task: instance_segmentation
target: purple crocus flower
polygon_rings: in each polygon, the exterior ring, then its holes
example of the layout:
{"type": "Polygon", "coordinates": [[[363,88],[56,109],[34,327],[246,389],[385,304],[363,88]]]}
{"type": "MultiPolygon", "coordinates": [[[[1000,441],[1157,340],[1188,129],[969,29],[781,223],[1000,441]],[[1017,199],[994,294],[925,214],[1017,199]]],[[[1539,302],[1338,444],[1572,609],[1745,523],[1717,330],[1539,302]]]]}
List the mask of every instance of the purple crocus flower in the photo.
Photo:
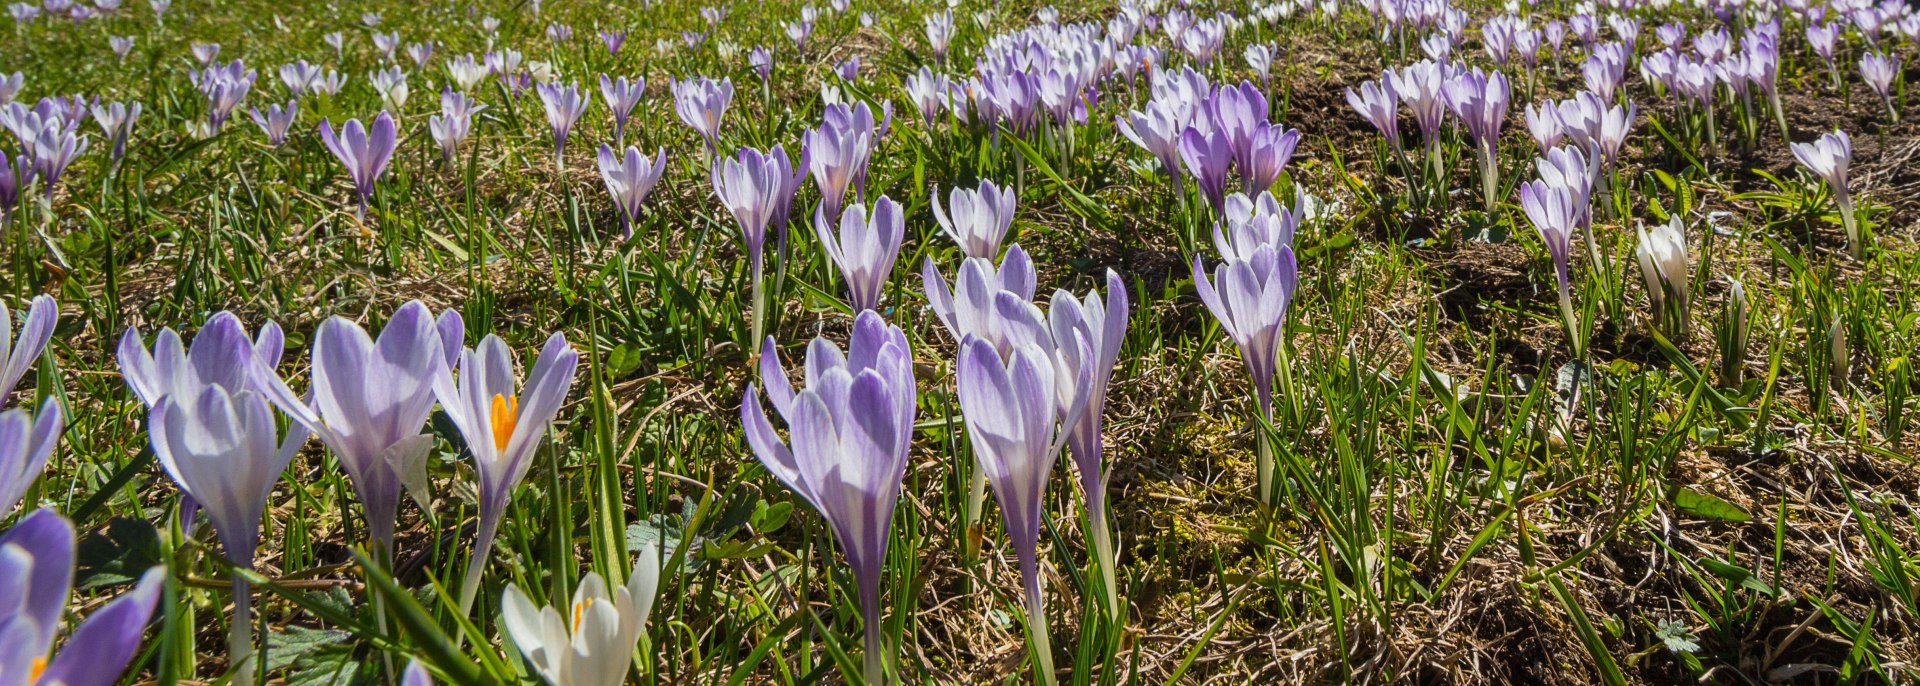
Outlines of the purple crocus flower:
{"type": "Polygon", "coordinates": [[[559,332],[548,337],[523,385],[519,385],[514,354],[500,338],[488,334],[476,348],[463,348],[459,354],[457,380],[443,371],[432,378],[432,393],[462,436],[475,465],[480,522],[472,558],[462,587],[460,611],[463,616],[470,610],[495,534],[513,493],[530,468],[536,450],[564,402],[573,382],[579,355],[559,332]]]}
{"type": "Polygon", "coordinates": [[[1216,248],[1227,261],[1249,261],[1253,259],[1258,248],[1265,245],[1274,249],[1293,246],[1296,227],[1306,212],[1281,206],[1272,193],[1263,191],[1255,199],[1241,193],[1232,194],[1227,198],[1223,221],[1215,223],[1213,237],[1216,248]]]}
{"type": "Polygon", "coordinates": [[[960,345],[957,375],[957,389],[971,445],[1001,508],[1006,532],[1018,560],[1026,602],[1026,617],[1034,643],[1031,650],[1035,673],[1050,682],[1053,671],[1037,545],[1042,526],[1047,483],[1061,449],[1087,409],[1096,364],[1068,365],[1066,357],[1085,361],[1096,359],[1090,343],[1079,331],[1069,331],[1072,341],[1056,341],[1036,308],[1003,292],[995,298],[998,309],[1023,311],[1033,327],[1016,327],[1015,341],[1005,361],[994,343],[971,337],[960,345]]]}
{"type": "MultiPolygon", "coordinates": [[[[4,302],[0,302],[0,408],[6,407],[13,389],[36,362],[50,340],[58,318],[58,307],[51,296],[39,295],[33,298],[17,338],[13,332],[14,323],[10,312],[4,302]]],[[[3,154],[0,154],[0,168],[12,169],[11,165],[7,165],[3,154]]],[[[0,513],[7,508],[0,506],[0,513]]]]}
{"type": "MultiPolygon", "coordinates": [[[[35,133],[31,140],[23,142],[30,151],[34,175],[43,181],[42,189],[48,199],[53,196],[60,177],[76,158],[87,149],[89,141],[87,136],[76,136],[72,130],[60,124],[50,122],[35,133]]],[[[21,155],[26,156],[26,150],[21,155]]]]}
{"type": "Polygon", "coordinates": [[[857,55],[838,63],[835,67],[835,73],[842,81],[850,83],[856,80],[860,66],[860,62],[857,55]]]}
{"type": "Polygon", "coordinates": [[[364,220],[365,212],[378,180],[386,170],[396,146],[395,127],[392,117],[383,110],[373,120],[371,127],[364,125],[357,119],[350,119],[341,126],[338,135],[328,120],[324,118],[320,126],[320,134],[324,144],[346,168],[355,188],[358,218],[364,220]]]}
{"type": "Polygon", "coordinates": [[[1137,110],[1117,119],[1117,126],[1121,133],[1136,145],[1150,153],[1160,162],[1162,169],[1177,185],[1180,179],[1181,160],[1180,144],[1187,120],[1179,111],[1176,105],[1156,100],[1149,103],[1144,111],[1137,110]]]}
{"type": "Polygon", "coordinates": [[[450,88],[443,88],[441,95],[441,114],[429,117],[428,128],[431,135],[441,148],[443,162],[451,163],[456,159],[459,146],[471,134],[472,116],[486,109],[486,105],[477,103],[465,95],[450,88]]]}
{"type": "Polygon", "coordinates": [[[1017,199],[1016,194],[1011,188],[1003,190],[989,180],[983,180],[976,191],[954,187],[949,194],[948,209],[942,208],[936,195],[931,201],[936,220],[945,233],[959,246],[966,257],[992,260],[998,257],[1001,242],[1005,238],[1014,218],[1017,199]]]}
{"type": "Polygon", "coordinates": [[[131,51],[134,46],[134,37],[130,36],[109,36],[109,46],[117,58],[124,60],[131,51]]]}
{"type": "Polygon", "coordinates": [[[1790,147],[1793,154],[1800,164],[1825,181],[1832,193],[1847,233],[1850,253],[1857,259],[1864,258],[1864,241],[1858,230],[1849,187],[1849,169],[1852,149],[1850,137],[1843,131],[1837,129],[1810,143],[1793,143],[1790,147]]]}
{"type": "Polygon", "coordinates": [[[1219,265],[1210,281],[1199,257],[1195,257],[1193,268],[1194,282],[1202,300],[1240,349],[1243,362],[1252,375],[1256,402],[1263,416],[1271,416],[1273,385],[1286,315],[1297,285],[1297,266],[1291,246],[1255,245],[1250,259],[1231,259],[1219,265]]]}
{"type": "Polygon", "coordinates": [[[1397,156],[1402,151],[1398,126],[1398,100],[1392,88],[1390,77],[1384,76],[1381,80],[1364,82],[1357,93],[1352,88],[1346,89],[1346,99],[1351,107],[1374,126],[1385,138],[1397,156]]]}
{"type": "Polygon", "coordinates": [[[615,121],[616,133],[616,145],[624,141],[624,130],[631,113],[644,94],[645,79],[630,81],[625,77],[610,78],[605,74],[600,74],[599,81],[602,95],[615,121]]]}
{"type": "Polygon", "coordinates": [[[892,514],[899,497],[913,431],[916,395],[911,352],[903,330],[885,323],[876,312],[864,311],[856,317],[847,354],[823,338],[814,338],[807,350],[805,387],[795,392],[779,360],[772,337],[765,340],[760,358],[761,382],[768,400],[788,426],[791,446],[782,442],[757,399],[758,390],[750,383],[742,398],[741,417],[747,441],[762,464],[826,519],[851,567],[863,620],[866,645],[865,666],[868,683],[882,684],[884,667],[879,594],[892,514]]]}
{"type": "Polygon", "coordinates": [[[0,74],[0,105],[11,104],[24,86],[24,76],[22,72],[16,71],[11,74],[0,74]]]}
{"type": "Polygon", "coordinates": [[[322,322],[312,339],[310,400],[299,399],[260,355],[251,359],[253,384],[294,422],[319,436],[348,476],[361,503],[369,536],[381,561],[391,560],[395,520],[403,488],[425,503],[426,484],[425,461],[434,443],[433,434],[421,432],[434,401],[433,384],[447,374],[464,329],[459,313],[450,309],[435,320],[428,308],[414,300],[395,311],[376,340],[354,321],[336,316],[322,322]]]}
{"type": "Polygon", "coordinates": [[[624,44],[628,36],[628,31],[622,30],[616,31],[601,30],[598,34],[610,57],[616,56],[624,44]]]}
{"type": "Polygon", "coordinates": [[[765,86],[770,82],[770,77],[773,66],[773,59],[770,51],[765,46],[755,46],[749,53],[749,64],[754,69],[765,86]]]}
{"type": "Polygon", "coordinates": [[[9,670],[9,683],[73,686],[113,686],[134,658],[165,583],[165,568],[155,567],[142,574],[133,589],[93,612],[75,629],[60,652],[48,660],[63,612],[69,598],[75,567],[75,534],[72,524],[53,510],[36,510],[0,536],[0,618],[0,664],[9,670]]]}
{"type": "Polygon", "coordinates": [[[415,65],[416,69],[424,69],[430,61],[434,52],[435,44],[429,41],[412,43],[408,44],[405,49],[408,57],[415,65]]]}
{"type": "Polygon", "coordinates": [[[834,105],[827,108],[822,126],[802,134],[803,154],[808,160],[811,173],[820,191],[822,213],[829,217],[837,217],[843,207],[850,186],[858,190],[860,200],[864,202],[864,179],[869,158],[876,138],[871,111],[863,102],[852,106],[834,105]]]}
{"type": "Polygon", "coordinates": [[[929,256],[924,260],[921,273],[923,285],[930,307],[957,343],[972,337],[993,343],[1003,354],[1010,350],[1011,341],[995,303],[999,293],[1006,292],[1021,301],[1031,301],[1035,291],[1036,274],[1031,258],[1017,243],[1008,248],[998,268],[987,258],[966,258],[962,263],[951,290],[929,256]]]}
{"type": "Polygon", "coordinates": [[[540,98],[549,123],[556,150],[556,168],[564,168],[564,147],[571,129],[586,109],[591,100],[581,92],[576,81],[563,87],[558,84],[540,84],[535,87],[540,98]]]}
{"type": "Polygon", "coordinates": [[[1462,123],[1475,143],[1477,157],[1480,165],[1486,212],[1490,214],[1495,211],[1498,170],[1498,141],[1510,103],[1510,89],[1506,78],[1499,70],[1489,74],[1476,68],[1470,71],[1460,70],[1448,83],[1446,89],[1446,101],[1449,108],[1462,123]]]}
{"type": "Polygon", "coordinates": [[[1408,107],[1432,155],[1437,150],[1441,123],[1446,110],[1444,88],[1449,76],[1449,69],[1443,65],[1426,59],[1395,72],[1388,72],[1387,76],[1396,98],[1408,107]]]}
{"type": "Polygon", "coordinates": [[[726,159],[713,169],[712,182],[716,196],[738,223],[753,271],[758,274],[763,264],[763,248],[777,199],[789,179],[783,168],[784,152],[769,155],[749,147],[742,147],[733,158],[726,159]]]}
{"type": "Polygon", "coordinates": [[[1835,55],[1841,33],[1841,26],[1833,21],[1819,24],[1809,23],[1804,32],[1805,37],[1810,47],[1828,66],[1832,80],[1837,84],[1838,78],[1835,55]]]}
{"type": "Polygon", "coordinates": [[[1553,261],[1563,323],[1567,328],[1570,346],[1577,357],[1583,355],[1584,347],[1570,296],[1569,264],[1572,231],[1582,223],[1586,211],[1585,202],[1573,189],[1543,181],[1532,181],[1522,184],[1520,191],[1522,209],[1539,234],[1553,261]]]}
{"type": "Polygon", "coordinates": [[[733,86],[729,78],[718,81],[704,77],[669,82],[675,99],[675,109],[680,119],[702,136],[706,144],[709,159],[717,155],[717,141],[724,115],[733,95],[733,86]]]}
{"type": "Polygon", "coordinates": [[[611,147],[601,144],[597,158],[598,168],[610,194],[613,198],[622,220],[622,241],[631,238],[634,224],[637,220],[641,205],[664,171],[665,153],[662,147],[651,161],[637,149],[631,146],[626,147],[623,155],[617,155],[611,147]]]}
{"type": "Polygon", "coordinates": [[[1101,426],[1107,393],[1126,333],[1129,307],[1125,284],[1111,268],[1106,273],[1107,298],[1103,300],[1096,289],[1077,299],[1070,293],[1057,290],[1049,304],[1049,324],[1054,341],[1084,340],[1087,347],[1063,346],[1059,357],[1069,378],[1085,378],[1089,383],[1085,410],[1070,425],[1067,441],[1085,500],[1096,564],[1102,573],[1109,615],[1117,617],[1120,611],[1113,545],[1106,520],[1106,496],[1108,472],[1104,471],[1101,426]],[[1082,351],[1090,352],[1091,356],[1079,356],[1082,351]]]}
{"type": "Polygon", "coordinates": [[[1182,136],[1179,150],[1187,171],[1193,178],[1216,214],[1224,209],[1225,186],[1228,172],[1233,161],[1233,150],[1230,138],[1226,132],[1217,129],[1204,133],[1196,128],[1189,127],[1182,136]]]}
{"type": "Polygon", "coordinates": [[[194,59],[203,66],[210,64],[216,59],[220,51],[220,45],[216,43],[196,42],[190,42],[190,52],[194,59]]]}
{"type": "MultiPolygon", "coordinates": [[[[241,390],[232,394],[219,385],[209,384],[162,398],[149,414],[149,432],[154,455],[176,483],[207,514],[223,545],[226,559],[237,567],[252,568],[262,518],[270,492],[309,434],[298,426],[288,431],[285,442],[279,440],[278,426],[268,401],[256,390],[241,390]]],[[[243,675],[252,672],[251,589],[244,577],[233,576],[234,607],[229,648],[237,683],[247,684],[253,681],[243,675]]]]}
{"type": "Polygon", "coordinates": [[[776,195],[774,208],[770,214],[769,229],[783,247],[790,219],[792,201],[804,180],[808,177],[810,169],[810,158],[807,150],[803,147],[798,163],[790,159],[783,146],[776,144],[768,153],[769,158],[779,165],[782,181],[781,190],[776,195]]]}
{"type": "Polygon", "coordinates": [[[1896,122],[1900,119],[1891,97],[1891,86],[1895,76],[1900,69],[1899,58],[1882,52],[1866,52],[1860,59],[1859,70],[1864,80],[1882,99],[1892,120],[1896,122]]]}
{"type": "Polygon", "coordinates": [[[250,118],[266,135],[271,146],[278,147],[284,144],[297,115],[298,100],[288,102],[285,106],[271,105],[264,115],[257,107],[250,110],[250,118]]]}
{"type": "Polygon", "coordinates": [[[1534,146],[1540,147],[1540,154],[1545,154],[1568,135],[1559,122],[1559,111],[1549,99],[1548,102],[1537,102],[1526,107],[1526,136],[1534,139],[1534,146]]]}
{"type": "Polygon", "coordinates": [[[752,277],[752,340],[760,339],[763,333],[764,297],[762,286],[765,259],[764,250],[769,222],[791,177],[785,152],[777,148],[769,155],[752,148],[741,148],[735,158],[727,159],[713,169],[712,181],[716,195],[738,223],[749,260],[752,277]]]}
{"type": "Polygon", "coordinates": [[[4,151],[0,151],[0,220],[8,219],[19,204],[21,191],[31,183],[34,174],[31,155],[23,153],[10,160],[4,151]]]}
{"type": "Polygon", "coordinates": [[[815,216],[815,228],[823,248],[847,284],[849,305],[854,312],[876,309],[904,237],[903,215],[898,204],[882,194],[875,202],[870,216],[864,204],[856,203],[848,206],[840,216],[837,235],[822,206],[815,216]]]}
{"type": "Polygon", "coordinates": [[[1249,148],[1240,168],[1246,192],[1263,192],[1270,189],[1287,167],[1296,150],[1302,134],[1296,129],[1284,129],[1280,126],[1263,123],[1257,127],[1249,142],[1249,148]]]}
{"type": "Polygon", "coordinates": [[[926,125],[931,128],[941,109],[951,88],[951,82],[947,76],[934,74],[928,67],[922,66],[916,74],[910,75],[903,81],[903,90],[916,107],[926,125]]]}
{"type": "MultiPolygon", "coordinates": [[[[954,16],[950,8],[939,12],[932,12],[923,16],[924,32],[928,46],[937,61],[944,61],[956,28],[954,16]]],[[[1128,41],[1120,41],[1123,45],[1128,41]]]]}
{"type": "Polygon", "coordinates": [[[64,427],[64,418],[56,399],[48,398],[41,406],[37,415],[30,417],[25,410],[16,409],[0,412],[0,519],[8,516],[43,470],[64,427]]]}

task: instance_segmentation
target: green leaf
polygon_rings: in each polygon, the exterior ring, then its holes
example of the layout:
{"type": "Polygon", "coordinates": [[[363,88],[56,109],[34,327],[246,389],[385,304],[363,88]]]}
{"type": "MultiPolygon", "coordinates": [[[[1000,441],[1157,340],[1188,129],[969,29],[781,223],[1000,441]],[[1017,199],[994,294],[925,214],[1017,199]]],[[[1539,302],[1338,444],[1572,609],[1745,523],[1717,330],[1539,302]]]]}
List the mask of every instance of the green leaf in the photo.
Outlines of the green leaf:
{"type": "Polygon", "coordinates": [[[76,554],[75,588],[84,590],[103,586],[133,583],[147,570],[161,563],[162,549],[157,530],[145,520],[126,517],[116,517],[110,521],[103,532],[90,532],[79,542],[76,554]]]}
{"type": "Polygon", "coordinates": [[[280,631],[273,631],[268,635],[266,667],[269,672],[281,669],[324,649],[344,644],[350,646],[351,633],[335,629],[317,629],[295,625],[280,631]]]}
{"type": "Polygon", "coordinates": [[[1685,487],[1680,487],[1673,496],[1673,504],[1682,511],[1702,518],[1734,522],[1746,522],[1752,519],[1751,515],[1732,503],[1716,496],[1685,487]]]}
{"type": "Polygon", "coordinates": [[[336,644],[315,650],[296,660],[286,682],[286,686],[370,686],[377,683],[377,661],[359,658],[351,646],[336,644]]]}

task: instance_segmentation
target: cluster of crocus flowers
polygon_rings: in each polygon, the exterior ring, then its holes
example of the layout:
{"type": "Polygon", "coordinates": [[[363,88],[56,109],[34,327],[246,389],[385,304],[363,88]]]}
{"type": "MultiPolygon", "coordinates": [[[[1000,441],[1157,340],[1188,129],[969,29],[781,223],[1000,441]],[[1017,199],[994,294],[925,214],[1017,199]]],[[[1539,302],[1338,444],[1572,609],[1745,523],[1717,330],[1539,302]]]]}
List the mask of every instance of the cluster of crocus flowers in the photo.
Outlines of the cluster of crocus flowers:
{"type": "Polygon", "coordinates": [[[458,380],[444,373],[433,375],[431,391],[463,438],[474,461],[478,484],[480,526],[460,597],[460,609],[463,616],[471,608],[496,532],[514,491],[532,464],[534,454],[569,392],[579,357],[561,334],[551,334],[521,386],[513,354],[503,340],[488,334],[476,348],[463,348],[458,355],[458,380]]]}
{"type": "Polygon", "coordinates": [[[328,120],[322,119],[319,131],[323,142],[346,169],[354,187],[356,202],[356,216],[363,220],[377,181],[383,176],[391,160],[396,144],[395,124],[391,116],[383,110],[367,125],[356,119],[349,119],[337,132],[328,120]]]}
{"type": "Polygon", "coordinates": [[[52,649],[74,582],[77,544],[73,524],[55,512],[43,509],[31,513],[0,535],[0,676],[6,683],[24,686],[113,686],[137,654],[142,637],[165,586],[165,568],[157,567],[144,571],[132,589],[93,612],[73,630],[62,650],[55,654],[52,649]]]}
{"type": "Polygon", "coordinates": [[[1835,130],[1810,143],[1794,143],[1789,147],[1799,163],[1826,183],[1831,192],[1845,230],[1849,253],[1856,259],[1863,259],[1865,252],[1865,237],[1858,224],[1849,187],[1849,168],[1852,152],[1851,138],[1843,130],[1835,130]]]}
{"type": "Polygon", "coordinates": [[[815,508],[831,527],[852,569],[864,626],[866,683],[885,684],[885,649],[882,644],[879,594],[892,514],[899,497],[911,438],[917,394],[909,345],[904,332],[868,309],[856,317],[847,353],[823,338],[814,338],[806,353],[807,386],[796,391],[789,381],[771,337],[765,341],[760,359],[761,385],[770,404],[789,427],[789,442],[782,442],[761,406],[758,390],[750,383],[742,399],[741,415],[748,443],[765,468],[815,508]]]}

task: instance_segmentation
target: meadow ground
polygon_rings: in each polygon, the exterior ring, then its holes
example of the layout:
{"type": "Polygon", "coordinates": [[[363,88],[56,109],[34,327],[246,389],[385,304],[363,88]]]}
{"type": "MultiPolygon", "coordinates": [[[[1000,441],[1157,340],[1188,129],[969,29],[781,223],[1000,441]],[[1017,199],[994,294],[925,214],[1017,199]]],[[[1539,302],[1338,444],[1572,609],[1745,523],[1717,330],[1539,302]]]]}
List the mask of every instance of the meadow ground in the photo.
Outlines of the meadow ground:
{"type": "MultiPolygon", "coordinates": [[[[47,506],[78,528],[75,621],[124,591],[149,566],[165,567],[164,593],[124,683],[223,683],[230,674],[234,568],[207,517],[184,517],[182,492],[150,447],[149,410],[123,380],[122,332],[176,328],[188,341],[219,310],[286,332],[280,375],[305,394],[317,326],[336,315],[377,331],[408,301],[461,314],[466,346],[494,333],[531,369],[542,341],[558,331],[580,356],[570,391],[507,503],[482,575],[467,573],[485,505],[466,429],[441,409],[426,422],[425,490],[400,501],[390,561],[369,544],[362,499],[332,442],[307,442],[271,489],[254,566],[258,671],[289,684],[388,683],[413,658],[446,683],[539,682],[501,611],[509,590],[561,605],[589,571],[619,583],[641,550],[664,550],[657,597],[626,679],[636,683],[854,683],[861,679],[863,616],[838,532],[758,460],[742,429],[743,390],[761,383],[747,245],[711,180],[709,144],[684,121],[668,79],[731,79],[716,148],[799,149],[834,101],[868,104],[877,121],[861,195],[898,201],[906,234],[875,309],[907,339],[918,408],[880,576],[886,678],[909,684],[1038,681],[1017,556],[995,497],[971,508],[977,452],[955,388],[961,347],[927,304],[923,260],[953,282],[962,259],[931,206],[989,179],[1018,193],[1010,236],[1034,261],[1038,294],[1125,288],[1132,307],[1102,414],[1108,512],[1089,517],[1073,457],[1062,455],[1043,494],[1038,548],[1056,678],[1081,683],[1912,683],[1920,677],[1920,468],[1913,457],[1920,140],[1899,72],[1890,108],[1851,65],[1869,52],[1915,57],[1894,9],[1877,44],[1853,27],[1842,33],[1837,87],[1803,35],[1807,14],[1783,8],[1776,70],[1788,140],[1851,134],[1851,195],[1870,242],[1859,258],[1821,179],[1798,164],[1760,95],[1723,87],[1709,114],[1640,77],[1660,25],[1721,26],[1707,10],[1627,3],[1591,16],[1633,17],[1642,28],[1618,101],[1637,104],[1631,131],[1566,259],[1577,324],[1563,327],[1553,259],[1518,193],[1537,174],[1524,106],[1576,98],[1591,49],[1573,36],[1531,70],[1509,65],[1513,103],[1498,141],[1498,203],[1486,211],[1470,133],[1448,122],[1434,178],[1413,117],[1397,117],[1413,165],[1396,156],[1345,93],[1419,59],[1431,26],[1386,29],[1378,5],[1230,3],[958,2],[944,58],[929,47],[926,2],[779,3],[695,2],[178,2],[160,15],[142,3],[81,20],[43,13],[0,32],[0,70],[23,72],[19,103],[76,94],[144,105],[121,159],[89,117],[90,144],[45,200],[36,184],[5,221],[0,296],[21,317],[33,295],[52,295],[60,320],[7,408],[63,407],[67,426],[44,472],[0,528],[47,506]],[[1287,207],[1309,193],[1319,204],[1288,236],[1299,285],[1288,289],[1273,419],[1260,423],[1239,345],[1200,297],[1192,264],[1224,259],[1209,236],[1218,217],[1191,176],[1179,184],[1115,123],[1161,95],[1149,82],[1190,66],[1217,86],[1246,81],[1301,138],[1273,191],[1287,207]],[[1019,128],[966,109],[966,84],[1017,30],[1092,22],[1095,37],[1148,17],[1125,45],[1156,48],[1151,67],[1104,66],[1062,117],[1019,128]],[[620,140],[665,165],[625,239],[594,150],[617,138],[599,74],[646,79],[620,140]],[[318,129],[389,110],[398,142],[365,207],[318,129]],[[511,49],[521,56],[464,91],[485,106],[448,162],[433,131],[453,58],[511,49]],[[1682,217],[1681,317],[1658,320],[1635,251],[1669,215],[1682,217]],[[273,145],[245,112],[292,99],[279,67],[300,59],[339,73],[345,87],[305,91],[285,145],[273,145]],[[194,43],[259,73],[224,129],[194,132],[211,109],[194,43]],[[539,81],[578,82],[588,102],[557,163],[539,81]],[[960,113],[939,106],[925,119],[905,82],[924,67],[959,84],[960,113]],[[1116,536],[1118,612],[1109,612],[1089,528],[1102,516],[1116,536]],[[1182,20],[1223,32],[1210,60],[1168,37],[1182,20]],[[411,97],[376,90],[370,71],[401,71],[411,97]],[[1254,44],[1272,51],[1265,82],[1242,56],[1254,44]],[[1272,447],[1273,493],[1259,492],[1263,437],[1272,447]],[[773,57],[764,81],[749,56],[760,45],[773,57]],[[457,600],[469,577],[478,586],[471,614],[457,600]],[[407,51],[431,41],[423,66],[407,51]]],[[[766,240],[766,332],[791,371],[816,335],[846,347],[855,325],[844,277],[813,228],[820,187],[808,178],[793,201],[791,232],[766,240]]],[[[1470,17],[1450,58],[1490,69],[1482,26],[1502,7],[1401,3],[1470,17]]],[[[1770,7],[1721,2],[1735,43],[1770,7]]],[[[1583,11],[1544,4],[1527,11],[1536,26],[1583,11]]],[[[359,382],[376,391],[404,382],[378,366],[359,382]]]]}

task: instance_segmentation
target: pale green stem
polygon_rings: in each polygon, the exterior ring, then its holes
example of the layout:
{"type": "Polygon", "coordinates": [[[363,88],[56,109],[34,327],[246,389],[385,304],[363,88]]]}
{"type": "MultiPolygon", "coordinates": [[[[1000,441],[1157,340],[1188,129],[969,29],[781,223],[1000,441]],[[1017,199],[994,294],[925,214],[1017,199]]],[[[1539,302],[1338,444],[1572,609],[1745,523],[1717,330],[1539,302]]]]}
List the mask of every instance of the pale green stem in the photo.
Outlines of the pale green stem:
{"type": "Polygon", "coordinates": [[[229,651],[231,679],[229,683],[233,686],[253,686],[257,667],[253,662],[252,635],[252,597],[250,585],[242,576],[235,574],[232,580],[233,614],[230,624],[229,651]]]}
{"type": "Polygon", "coordinates": [[[483,521],[478,531],[473,552],[463,578],[459,603],[459,614],[463,617],[470,617],[470,610],[478,592],[483,574],[490,557],[490,552],[496,535],[498,524],[498,520],[490,522],[483,521]]]}
{"type": "Polygon", "coordinates": [[[1840,213],[1847,238],[1849,254],[1856,260],[1864,259],[1865,241],[1858,225],[1850,195],[1846,189],[1839,189],[1835,196],[1836,205],[1840,213]]]}
{"type": "Polygon", "coordinates": [[[882,686],[886,683],[885,678],[883,640],[878,622],[867,622],[864,628],[864,677],[868,686],[882,686]]]}
{"type": "Polygon", "coordinates": [[[1036,576],[1029,582],[1027,592],[1027,619],[1032,641],[1030,655],[1036,675],[1036,683],[1046,686],[1055,686],[1056,680],[1051,652],[1051,644],[1041,589],[1036,576]]]}
{"type": "Polygon", "coordinates": [[[751,328],[752,336],[748,344],[750,353],[758,349],[764,339],[765,305],[765,295],[763,285],[763,275],[764,269],[763,260],[757,256],[752,259],[752,323],[751,328]]]}
{"type": "Polygon", "coordinates": [[[1116,623],[1120,621],[1120,606],[1118,597],[1116,565],[1114,547],[1103,504],[1089,501],[1090,538],[1094,547],[1095,561],[1101,575],[1104,586],[1109,615],[1116,623]]]}

